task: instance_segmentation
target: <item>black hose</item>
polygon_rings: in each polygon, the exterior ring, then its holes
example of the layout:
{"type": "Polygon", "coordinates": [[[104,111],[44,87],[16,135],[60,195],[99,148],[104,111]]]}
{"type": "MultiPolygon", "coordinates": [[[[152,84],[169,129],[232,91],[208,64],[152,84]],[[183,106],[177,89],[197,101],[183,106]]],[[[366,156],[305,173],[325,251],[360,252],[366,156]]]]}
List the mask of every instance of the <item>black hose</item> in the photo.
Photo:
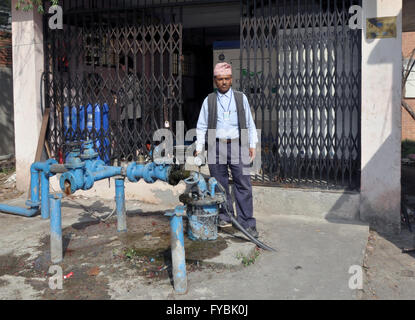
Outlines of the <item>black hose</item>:
{"type": "MultiPolygon", "coordinates": [[[[227,205],[227,201],[225,201],[224,205],[226,214],[227,214],[235,226],[256,245],[265,250],[273,251],[275,252],[277,251],[273,248],[261,242],[252,236],[246,229],[242,227],[234,217],[229,211],[227,205]]],[[[218,182],[218,186],[224,194],[225,199],[227,198],[226,193],[226,192],[223,186],[218,182]]]]}

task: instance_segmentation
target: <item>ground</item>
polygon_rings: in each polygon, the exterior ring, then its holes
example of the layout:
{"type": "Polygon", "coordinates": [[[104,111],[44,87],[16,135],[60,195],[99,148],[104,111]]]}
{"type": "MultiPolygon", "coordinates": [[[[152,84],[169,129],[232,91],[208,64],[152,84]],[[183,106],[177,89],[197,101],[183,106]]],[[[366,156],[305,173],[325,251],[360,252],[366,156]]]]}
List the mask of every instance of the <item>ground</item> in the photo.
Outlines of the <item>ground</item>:
{"type": "MultiPolygon", "coordinates": [[[[414,291],[415,285],[415,251],[405,252],[405,249],[415,249],[415,234],[409,231],[407,224],[403,221],[400,235],[383,235],[371,230],[366,249],[364,264],[365,276],[365,284],[362,299],[414,299],[415,295],[414,291]]],[[[415,208],[413,200],[415,196],[415,167],[412,165],[402,165],[402,192],[411,208],[415,208]]],[[[415,224],[414,215],[410,213],[409,218],[413,232],[415,230],[415,224]]]]}
{"type": "MultiPolygon", "coordinates": [[[[261,233],[260,240],[276,246],[277,254],[258,249],[232,228],[219,233],[217,240],[208,242],[193,242],[185,238],[187,269],[190,289],[187,295],[179,296],[174,293],[171,270],[170,237],[169,220],[164,215],[165,207],[127,201],[128,217],[128,232],[124,234],[117,233],[116,216],[107,216],[113,211],[114,202],[71,196],[62,201],[64,260],[60,265],[66,278],[64,282],[64,290],[53,290],[46,284],[51,275],[49,225],[39,217],[25,218],[0,213],[0,225],[8,227],[0,229],[0,299],[165,299],[169,300],[186,299],[407,299],[415,299],[415,252],[403,253],[402,248],[415,248],[414,236],[403,222],[401,235],[381,235],[357,223],[315,220],[304,217],[273,217],[267,214],[260,216],[258,226],[261,233]],[[349,265],[364,265],[364,288],[353,292],[347,287],[349,265]],[[217,260],[234,247],[232,263],[217,260]],[[253,248],[244,251],[238,248],[253,248]]],[[[10,171],[0,175],[0,202],[15,198],[23,202],[22,193],[16,191],[10,171]]],[[[415,167],[407,166],[403,168],[403,191],[410,197],[415,194],[415,167]]]]}

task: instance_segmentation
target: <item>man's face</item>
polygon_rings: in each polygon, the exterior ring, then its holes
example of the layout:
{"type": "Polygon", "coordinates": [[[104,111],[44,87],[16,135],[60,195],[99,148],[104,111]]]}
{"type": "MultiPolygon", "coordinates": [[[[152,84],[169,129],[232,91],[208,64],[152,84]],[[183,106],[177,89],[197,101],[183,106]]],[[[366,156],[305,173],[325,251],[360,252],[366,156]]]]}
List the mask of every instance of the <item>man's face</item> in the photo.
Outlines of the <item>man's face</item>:
{"type": "Polygon", "coordinates": [[[214,77],[215,84],[218,89],[220,93],[225,93],[229,90],[232,85],[232,76],[229,75],[225,76],[220,75],[214,77]]]}

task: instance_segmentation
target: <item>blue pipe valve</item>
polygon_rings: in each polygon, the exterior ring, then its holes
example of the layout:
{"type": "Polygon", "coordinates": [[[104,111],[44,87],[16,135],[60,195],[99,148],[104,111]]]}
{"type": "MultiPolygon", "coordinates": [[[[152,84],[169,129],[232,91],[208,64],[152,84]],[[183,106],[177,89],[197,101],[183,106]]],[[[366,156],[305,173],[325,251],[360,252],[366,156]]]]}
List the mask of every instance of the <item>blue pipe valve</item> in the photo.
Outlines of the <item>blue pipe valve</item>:
{"type": "Polygon", "coordinates": [[[145,182],[151,184],[158,180],[161,180],[165,182],[169,182],[168,181],[170,174],[172,168],[170,164],[156,164],[155,162],[151,162],[146,164],[140,163],[135,163],[133,162],[128,165],[126,172],[127,177],[130,182],[138,182],[142,177],[145,182]]]}
{"type": "Polygon", "coordinates": [[[107,165],[106,164],[103,160],[99,160],[99,154],[95,151],[94,147],[93,149],[94,144],[92,140],[88,140],[83,144],[84,148],[83,152],[79,156],[81,160],[85,162],[85,168],[93,172],[97,171],[101,168],[107,165]]]}

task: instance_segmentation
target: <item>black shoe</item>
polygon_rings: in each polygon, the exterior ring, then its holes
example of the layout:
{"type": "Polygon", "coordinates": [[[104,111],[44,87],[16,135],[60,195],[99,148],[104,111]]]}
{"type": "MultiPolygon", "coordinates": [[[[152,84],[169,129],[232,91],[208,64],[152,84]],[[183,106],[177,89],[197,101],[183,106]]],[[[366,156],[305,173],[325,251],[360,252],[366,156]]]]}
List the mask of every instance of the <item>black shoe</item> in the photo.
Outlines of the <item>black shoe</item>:
{"type": "Polygon", "coordinates": [[[255,238],[258,238],[259,237],[259,233],[257,232],[256,227],[250,227],[246,228],[246,230],[249,234],[255,238]]]}
{"type": "Polygon", "coordinates": [[[229,227],[233,226],[232,225],[231,222],[228,222],[224,220],[220,219],[219,220],[218,226],[222,228],[229,227]]]}

